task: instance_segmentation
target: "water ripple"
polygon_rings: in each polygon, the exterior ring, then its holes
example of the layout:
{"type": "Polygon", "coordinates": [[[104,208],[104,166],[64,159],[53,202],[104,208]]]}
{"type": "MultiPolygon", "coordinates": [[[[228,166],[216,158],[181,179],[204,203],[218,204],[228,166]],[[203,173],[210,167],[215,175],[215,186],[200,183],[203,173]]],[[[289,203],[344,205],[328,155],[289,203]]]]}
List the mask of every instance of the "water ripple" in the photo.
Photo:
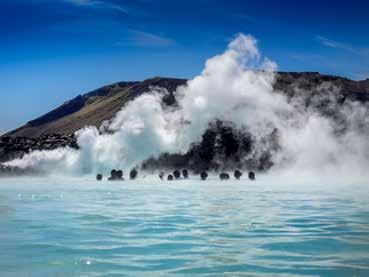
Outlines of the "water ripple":
{"type": "Polygon", "coordinates": [[[369,188],[355,186],[356,190],[329,188],[318,185],[306,188],[277,187],[271,184],[234,182],[227,183],[214,181],[204,182],[187,181],[182,183],[127,182],[122,185],[103,183],[54,182],[52,188],[40,180],[35,180],[30,188],[13,180],[0,186],[0,276],[369,276],[369,188]]]}

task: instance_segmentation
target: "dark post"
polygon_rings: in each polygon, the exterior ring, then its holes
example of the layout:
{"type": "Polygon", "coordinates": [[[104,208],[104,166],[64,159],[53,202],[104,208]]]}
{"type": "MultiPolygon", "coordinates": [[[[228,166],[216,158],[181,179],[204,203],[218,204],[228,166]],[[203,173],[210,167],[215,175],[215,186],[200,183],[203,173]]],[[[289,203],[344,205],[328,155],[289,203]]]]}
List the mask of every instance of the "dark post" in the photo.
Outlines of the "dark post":
{"type": "Polygon", "coordinates": [[[123,171],[122,170],[118,170],[117,173],[117,178],[115,179],[119,180],[123,180],[123,171]]]}
{"type": "Polygon", "coordinates": [[[221,173],[219,176],[221,180],[228,180],[230,177],[228,173],[221,173]]]}
{"type": "Polygon", "coordinates": [[[180,171],[179,170],[175,170],[173,173],[173,176],[176,178],[174,179],[179,179],[180,177],[180,171]]]}
{"type": "Polygon", "coordinates": [[[188,175],[188,170],[187,169],[183,169],[182,172],[183,177],[186,179],[187,179],[189,174],[188,175]]]}
{"type": "Polygon", "coordinates": [[[117,172],[114,168],[112,171],[111,169],[111,176],[107,179],[110,181],[116,180],[117,176],[117,172]]]}
{"type": "Polygon", "coordinates": [[[235,170],[234,172],[234,176],[238,181],[242,175],[242,172],[238,171],[240,170],[235,170]]]}
{"type": "Polygon", "coordinates": [[[159,175],[159,177],[162,181],[164,177],[164,172],[160,172],[159,175]]]}
{"type": "Polygon", "coordinates": [[[208,176],[207,172],[205,171],[203,171],[203,173],[202,171],[200,175],[201,179],[202,180],[206,180],[208,176]]]}
{"type": "Polygon", "coordinates": [[[248,176],[250,180],[255,180],[255,173],[251,171],[252,172],[249,172],[248,176]]]}
{"type": "Polygon", "coordinates": [[[136,169],[134,167],[130,172],[130,179],[132,180],[136,179],[138,173],[136,169]]]}

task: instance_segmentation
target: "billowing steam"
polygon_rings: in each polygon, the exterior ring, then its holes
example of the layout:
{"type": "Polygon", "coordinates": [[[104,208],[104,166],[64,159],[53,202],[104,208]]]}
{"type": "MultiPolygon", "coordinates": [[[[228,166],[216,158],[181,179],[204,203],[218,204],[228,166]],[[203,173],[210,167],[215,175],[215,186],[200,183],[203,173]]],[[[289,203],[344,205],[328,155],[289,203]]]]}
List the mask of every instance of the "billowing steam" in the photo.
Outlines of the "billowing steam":
{"type": "Polygon", "coordinates": [[[154,89],[130,102],[119,112],[111,122],[106,122],[98,129],[94,127],[86,127],[76,133],[79,150],[64,148],[48,151],[35,151],[20,159],[7,163],[14,166],[39,168],[51,172],[76,173],[107,172],[112,168],[129,168],[152,156],[156,156],[163,152],[176,153],[186,152],[193,143],[199,141],[211,122],[217,119],[232,123],[236,128],[245,129],[257,139],[252,153],[257,154],[260,148],[267,147],[262,143],[263,138],[277,129],[280,148],[273,153],[274,171],[307,172],[321,172],[329,174],[333,172],[349,172],[363,175],[363,165],[368,165],[369,157],[368,133],[362,130],[369,125],[368,108],[358,104],[343,105],[339,113],[345,121],[345,130],[338,135],[336,123],[312,109],[307,109],[298,97],[291,102],[284,95],[273,90],[273,84],[277,67],[275,63],[261,57],[256,41],[253,37],[239,34],[228,46],[225,52],[208,60],[202,73],[188,82],[186,86],[179,87],[175,93],[178,105],[170,108],[162,106],[162,92],[154,89]]]}

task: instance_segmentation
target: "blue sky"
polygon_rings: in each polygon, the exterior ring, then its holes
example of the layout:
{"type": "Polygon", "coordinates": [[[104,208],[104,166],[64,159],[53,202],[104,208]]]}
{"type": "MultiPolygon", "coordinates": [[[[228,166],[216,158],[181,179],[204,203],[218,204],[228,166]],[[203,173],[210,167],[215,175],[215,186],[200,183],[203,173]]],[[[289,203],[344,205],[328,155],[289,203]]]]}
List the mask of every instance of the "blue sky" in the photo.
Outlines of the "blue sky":
{"type": "Polygon", "coordinates": [[[241,32],[252,35],[258,39],[260,49],[264,55],[277,62],[280,71],[319,71],[323,73],[345,76],[354,79],[364,79],[369,77],[369,1],[246,1],[209,1],[205,0],[189,1],[163,1],[143,0],[129,1],[107,0],[0,0],[0,133],[12,129],[46,112],[73,97],[106,84],[127,80],[140,80],[155,76],[161,76],[191,78],[200,72],[206,59],[222,51],[235,34],[241,32]]]}

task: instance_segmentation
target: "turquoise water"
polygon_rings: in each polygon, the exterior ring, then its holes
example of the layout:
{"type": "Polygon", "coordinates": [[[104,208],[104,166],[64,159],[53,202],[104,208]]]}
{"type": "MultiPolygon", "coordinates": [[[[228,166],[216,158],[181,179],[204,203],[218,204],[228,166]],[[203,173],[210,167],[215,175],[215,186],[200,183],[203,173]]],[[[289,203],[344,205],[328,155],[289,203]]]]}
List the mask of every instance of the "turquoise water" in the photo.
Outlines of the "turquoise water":
{"type": "Polygon", "coordinates": [[[314,276],[369,276],[369,189],[366,185],[286,184],[277,184],[271,180],[229,182],[188,180],[169,183],[156,180],[139,180],[134,182],[112,183],[73,179],[20,179],[0,180],[0,276],[314,276]]]}

